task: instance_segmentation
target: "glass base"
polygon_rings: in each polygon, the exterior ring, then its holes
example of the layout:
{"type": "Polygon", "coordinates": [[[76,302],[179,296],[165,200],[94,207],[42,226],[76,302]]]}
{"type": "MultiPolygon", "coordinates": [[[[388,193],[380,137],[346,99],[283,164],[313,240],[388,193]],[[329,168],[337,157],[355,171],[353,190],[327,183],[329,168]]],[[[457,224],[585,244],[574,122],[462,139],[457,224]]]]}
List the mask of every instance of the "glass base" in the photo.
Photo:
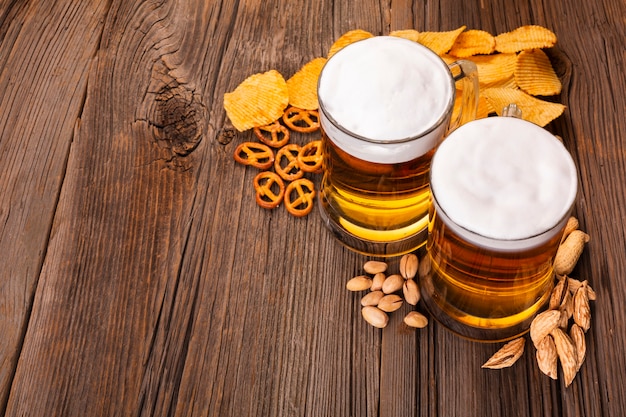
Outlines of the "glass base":
{"type": "MultiPolygon", "coordinates": [[[[427,221],[424,222],[424,227],[420,227],[416,232],[404,237],[388,241],[371,240],[360,237],[352,233],[328,215],[322,204],[318,204],[320,214],[325,225],[339,242],[349,249],[361,254],[371,256],[388,257],[397,256],[412,252],[422,247],[426,244],[427,236],[427,221]]],[[[352,229],[359,226],[352,225],[352,229]]]]}
{"type": "MultiPolygon", "coordinates": [[[[444,297],[435,290],[432,280],[432,272],[420,278],[420,285],[422,300],[427,309],[433,318],[448,330],[457,335],[466,339],[477,342],[489,343],[504,342],[518,337],[528,332],[532,320],[549,298],[550,297],[544,297],[533,306],[527,310],[524,319],[506,327],[491,327],[487,325],[484,327],[473,326],[452,316],[468,319],[466,321],[481,322],[479,318],[466,316],[462,311],[456,309],[448,303],[445,302],[444,297]]],[[[490,319],[483,319],[487,321],[490,319]]]]}

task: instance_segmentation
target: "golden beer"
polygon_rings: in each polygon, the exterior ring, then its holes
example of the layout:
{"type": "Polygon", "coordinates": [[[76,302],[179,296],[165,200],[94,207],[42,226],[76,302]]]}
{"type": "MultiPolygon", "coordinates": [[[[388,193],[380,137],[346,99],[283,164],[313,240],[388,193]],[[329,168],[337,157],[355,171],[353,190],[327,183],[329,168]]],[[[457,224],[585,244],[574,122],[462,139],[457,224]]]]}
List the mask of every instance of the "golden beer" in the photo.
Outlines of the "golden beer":
{"type": "MultiPolygon", "coordinates": [[[[395,37],[379,36],[348,45],[330,58],[321,72],[318,88],[319,107],[324,155],[324,175],[319,196],[321,215],[328,227],[340,241],[353,250],[370,255],[392,256],[411,251],[425,244],[428,220],[429,184],[429,167],[434,151],[450,127],[455,94],[455,80],[451,68],[460,73],[456,76],[464,83],[464,94],[472,97],[461,112],[463,121],[474,118],[477,98],[477,83],[475,66],[469,62],[447,65],[435,54],[418,43],[395,37]]],[[[451,124],[460,124],[458,119],[451,124]]]]}
{"type": "Polygon", "coordinates": [[[431,272],[421,281],[425,304],[436,318],[452,331],[469,338],[481,340],[504,340],[514,337],[527,330],[531,320],[548,299],[554,282],[553,261],[576,194],[577,183],[576,172],[572,159],[563,146],[548,132],[523,120],[499,117],[472,122],[454,132],[439,149],[433,160],[431,175],[432,191],[427,249],[431,272]],[[465,157],[467,168],[459,165],[466,151],[472,155],[465,157]],[[495,135],[498,139],[486,144],[488,135],[495,135]]]}
{"type": "Polygon", "coordinates": [[[429,202],[429,168],[433,150],[410,161],[398,163],[377,163],[365,161],[352,156],[339,148],[323,133],[325,164],[325,173],[322,183],[322,204],[332,220],[354,235],[370,241],[389,242],[401,240],[417,233],[426,228],[429,202]]]}

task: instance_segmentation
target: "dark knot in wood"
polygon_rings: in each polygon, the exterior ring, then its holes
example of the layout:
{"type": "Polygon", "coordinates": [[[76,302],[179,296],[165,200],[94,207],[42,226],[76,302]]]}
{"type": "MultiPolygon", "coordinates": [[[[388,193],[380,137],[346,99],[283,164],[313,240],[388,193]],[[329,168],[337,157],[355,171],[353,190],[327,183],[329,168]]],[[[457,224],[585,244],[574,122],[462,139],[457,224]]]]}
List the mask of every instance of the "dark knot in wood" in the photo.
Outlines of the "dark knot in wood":
{"type": "Polygon", "coordinates": [[[168,73],[160,73],[156,82],[161,85],[155,91],[154,105],[150,122],[154,126],[156,138],[160,145],[170,149],[174,155],[185,156],[192,152],[198,145],[203,137],[206,121],[206,108],[201,99],[200,95],[195,93],[186,83],[180,82],[168,73]]]}

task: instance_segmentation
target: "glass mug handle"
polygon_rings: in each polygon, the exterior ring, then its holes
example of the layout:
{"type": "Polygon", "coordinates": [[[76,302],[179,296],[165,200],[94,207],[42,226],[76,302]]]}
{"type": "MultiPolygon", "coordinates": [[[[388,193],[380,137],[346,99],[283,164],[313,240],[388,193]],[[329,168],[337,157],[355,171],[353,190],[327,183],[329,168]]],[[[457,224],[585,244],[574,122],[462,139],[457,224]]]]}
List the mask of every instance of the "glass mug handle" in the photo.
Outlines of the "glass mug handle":
{"type": "Polygon", "coordinates": [[[467,60],[458,60],[448,65],[452,74],[453,78],[455,82],[460,81],[462,84],[462,99],[460,109],[451,122],[447,133],[449,133],[464,124],[476,118],[479,96],[479,85],[477,68],[475,63],[467,60]]]}

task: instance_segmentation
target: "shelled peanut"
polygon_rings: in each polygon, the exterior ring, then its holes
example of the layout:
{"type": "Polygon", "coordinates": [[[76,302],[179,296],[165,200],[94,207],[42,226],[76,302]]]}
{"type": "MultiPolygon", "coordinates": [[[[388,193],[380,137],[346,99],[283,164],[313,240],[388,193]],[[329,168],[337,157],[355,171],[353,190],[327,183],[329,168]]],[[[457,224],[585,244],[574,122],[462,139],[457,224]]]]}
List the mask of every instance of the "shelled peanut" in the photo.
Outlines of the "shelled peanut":
{"type": "MultiPolygon", "coordinates": [[[[388,263],[381,261],[369,260],[363,266],[364,274],[353,277],[346,284],[347,289],[354,292],[368,291],[361,299],[361,312],[364,319],[371,325],[378,328],[383,328],[387,326],[389,319],[389,314],[401,308],[404,303],[416,306],[420,299],[419,287],[415,279],[418,273],[420,263],[417,255],[410,253],[402,256],[400,260],[399,273],[388,274],[388,263]]],[[[407,326],[415,328],[422,328],[427,325],[428,319],[418,311],[411,311],[404,317],[404,322],[407,326]]]]}

